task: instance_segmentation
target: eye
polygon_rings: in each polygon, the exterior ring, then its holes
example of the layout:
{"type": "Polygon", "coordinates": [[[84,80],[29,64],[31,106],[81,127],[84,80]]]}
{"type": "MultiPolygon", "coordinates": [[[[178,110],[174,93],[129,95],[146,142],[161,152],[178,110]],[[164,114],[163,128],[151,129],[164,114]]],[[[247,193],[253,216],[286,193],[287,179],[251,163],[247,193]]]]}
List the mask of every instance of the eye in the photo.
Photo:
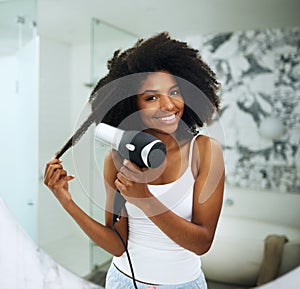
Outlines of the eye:
{"type": "Polygon", "coordinates": [[[145,97],[145,101],[148,101],[146,102],[156,100],[159,98],[155,95],[149,95],[145,97]]]}
{"type": "Polygon", "coordinates": [[[179,89],[175,89],[171,91],[170,94],[170,95],[174,96],[181,95],[181,93],[179,89]]]}

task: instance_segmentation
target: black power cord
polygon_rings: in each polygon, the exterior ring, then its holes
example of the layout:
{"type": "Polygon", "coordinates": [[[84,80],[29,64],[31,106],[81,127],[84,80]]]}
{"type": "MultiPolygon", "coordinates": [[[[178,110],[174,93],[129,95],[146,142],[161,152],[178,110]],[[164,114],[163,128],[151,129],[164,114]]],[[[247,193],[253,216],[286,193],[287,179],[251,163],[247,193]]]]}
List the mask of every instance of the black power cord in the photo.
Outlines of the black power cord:
{"type": "Polygon", "coordinates": [[[125,250],[129,264],[132,276],[133,284],[135,289],[138,289],[136,282],[133,268],[129,252],[126,244],[121,235],[117,230],[115,227],[115,223],[119,221],[121,217],[121,211],[125,203],[125,199],[124,199],[119,191],[120,190],[116,190],[114,196],[113,214],[112,229],[117,235],[121,241],[125,250]]]}
{"type": "MultiPolygon", "coordinates": [[[[121,235],[116,229],[114,225],[115,225],[115,221],[113,221],[112,228],[113,230],[117,235],[121,241],[125,250],[129,264],[132,276],[133,284],[135,289],[138,289],[138,287],[136,283],[134,272],[130,256],[127,246],[121,235]]],[[[115,219],[118,221],[119,219],[120,218],[115,219]]]]}

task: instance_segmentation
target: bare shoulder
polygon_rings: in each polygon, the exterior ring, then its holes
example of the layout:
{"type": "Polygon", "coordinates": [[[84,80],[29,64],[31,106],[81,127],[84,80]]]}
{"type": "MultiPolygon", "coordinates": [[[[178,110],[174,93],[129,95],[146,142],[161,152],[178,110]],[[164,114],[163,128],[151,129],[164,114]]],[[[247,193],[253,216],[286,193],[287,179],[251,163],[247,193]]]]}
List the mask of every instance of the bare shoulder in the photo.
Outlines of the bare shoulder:
{"type": "Polygon", "coordinates": [[[194,177],[198,175],[200,171],[203,171],[204,167],[210,167],[212,161],[213,162],[217,162],[219,165],[224,166],[222,147],[220,143],[215,139],[207,136],[205,135],[200,135],[196,137],[195,144],[193,148],[193,160],[192,165],[194,177]]]}
{"type": "Polygon", "coordinates": [[[195,141],[196,145],[195,147],[200,155],[200,157],[209,153],[221,153],[222,155],[222,145],[215,139],[205,135],[200,135],[198,136],[197,136],[195,141]]]}

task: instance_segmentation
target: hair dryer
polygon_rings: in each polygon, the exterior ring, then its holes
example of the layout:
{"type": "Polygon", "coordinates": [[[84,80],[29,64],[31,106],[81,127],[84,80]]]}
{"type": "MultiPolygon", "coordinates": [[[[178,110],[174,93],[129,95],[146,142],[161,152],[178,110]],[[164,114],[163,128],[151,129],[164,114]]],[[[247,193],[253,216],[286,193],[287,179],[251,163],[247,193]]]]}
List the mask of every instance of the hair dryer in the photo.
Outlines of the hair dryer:
{"type": "MultiPolygon", "coordinates": [[[[138,131],[125,131],[114,127],[104,123],[99,123],[95,129],[95,136],[96,140],[109,145],[120,153],[122,157],[131,161],[140,167],[155,168],[162,164],[166,156],[166,149],[165,144],[153,136],[147,133],[138,131]]],[[[118,190],[116,190],[114,201],[114,215],[113,224],[120,219],[120,213],[125,201],[118,190]]]]}

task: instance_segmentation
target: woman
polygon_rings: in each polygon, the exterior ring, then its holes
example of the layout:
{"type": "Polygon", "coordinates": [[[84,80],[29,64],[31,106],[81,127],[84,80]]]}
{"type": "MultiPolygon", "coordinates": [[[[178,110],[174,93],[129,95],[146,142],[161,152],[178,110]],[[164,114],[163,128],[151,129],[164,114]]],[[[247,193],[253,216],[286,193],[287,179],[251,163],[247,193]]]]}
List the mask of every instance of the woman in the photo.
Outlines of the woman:
{"type": "Polygon", "coordinates": [[[197,51],[189,47],[185,43],[171,39],[167,33],[161,33],[147,40],[140,40],[134,47],[123,52],[117,51],[108,65],[109,73],[99,81],[90,98],[92,114],[54,159],[46,165],[44,182],[52,191],[64,208],[74,219],[94,242],[115,256],[107,275],[106,288],[207,288],[201,265],[200,256],[208,251],[212,244],[222,204],[224,181],[224,166],[221,147],[216,140],[198,133],[198,129],[211,120],[213,113],[218,110],[220,101],[217,95],[218,83],[213,72],[202,60],[197,51]],[[162,165],[155,169],[140,168],[133,163],[124,159],[115,151],[110,151],[105,160],[104,173],[107,195],[105,218],[105,225],[100,224],[91,218],[76,205],[68,189],[68,182],[74,178],[68,175],[58,158],[80,137],[92,122],[104,122],[123,129],[139,129],[151,134],[166,144],[166,158],[162,165]],[[113,194],[117,188],[127,201],[123,210],[123,217],[112,227],[113,194]],[[127,260],[130,255],[132,264],[127,260]]]}

